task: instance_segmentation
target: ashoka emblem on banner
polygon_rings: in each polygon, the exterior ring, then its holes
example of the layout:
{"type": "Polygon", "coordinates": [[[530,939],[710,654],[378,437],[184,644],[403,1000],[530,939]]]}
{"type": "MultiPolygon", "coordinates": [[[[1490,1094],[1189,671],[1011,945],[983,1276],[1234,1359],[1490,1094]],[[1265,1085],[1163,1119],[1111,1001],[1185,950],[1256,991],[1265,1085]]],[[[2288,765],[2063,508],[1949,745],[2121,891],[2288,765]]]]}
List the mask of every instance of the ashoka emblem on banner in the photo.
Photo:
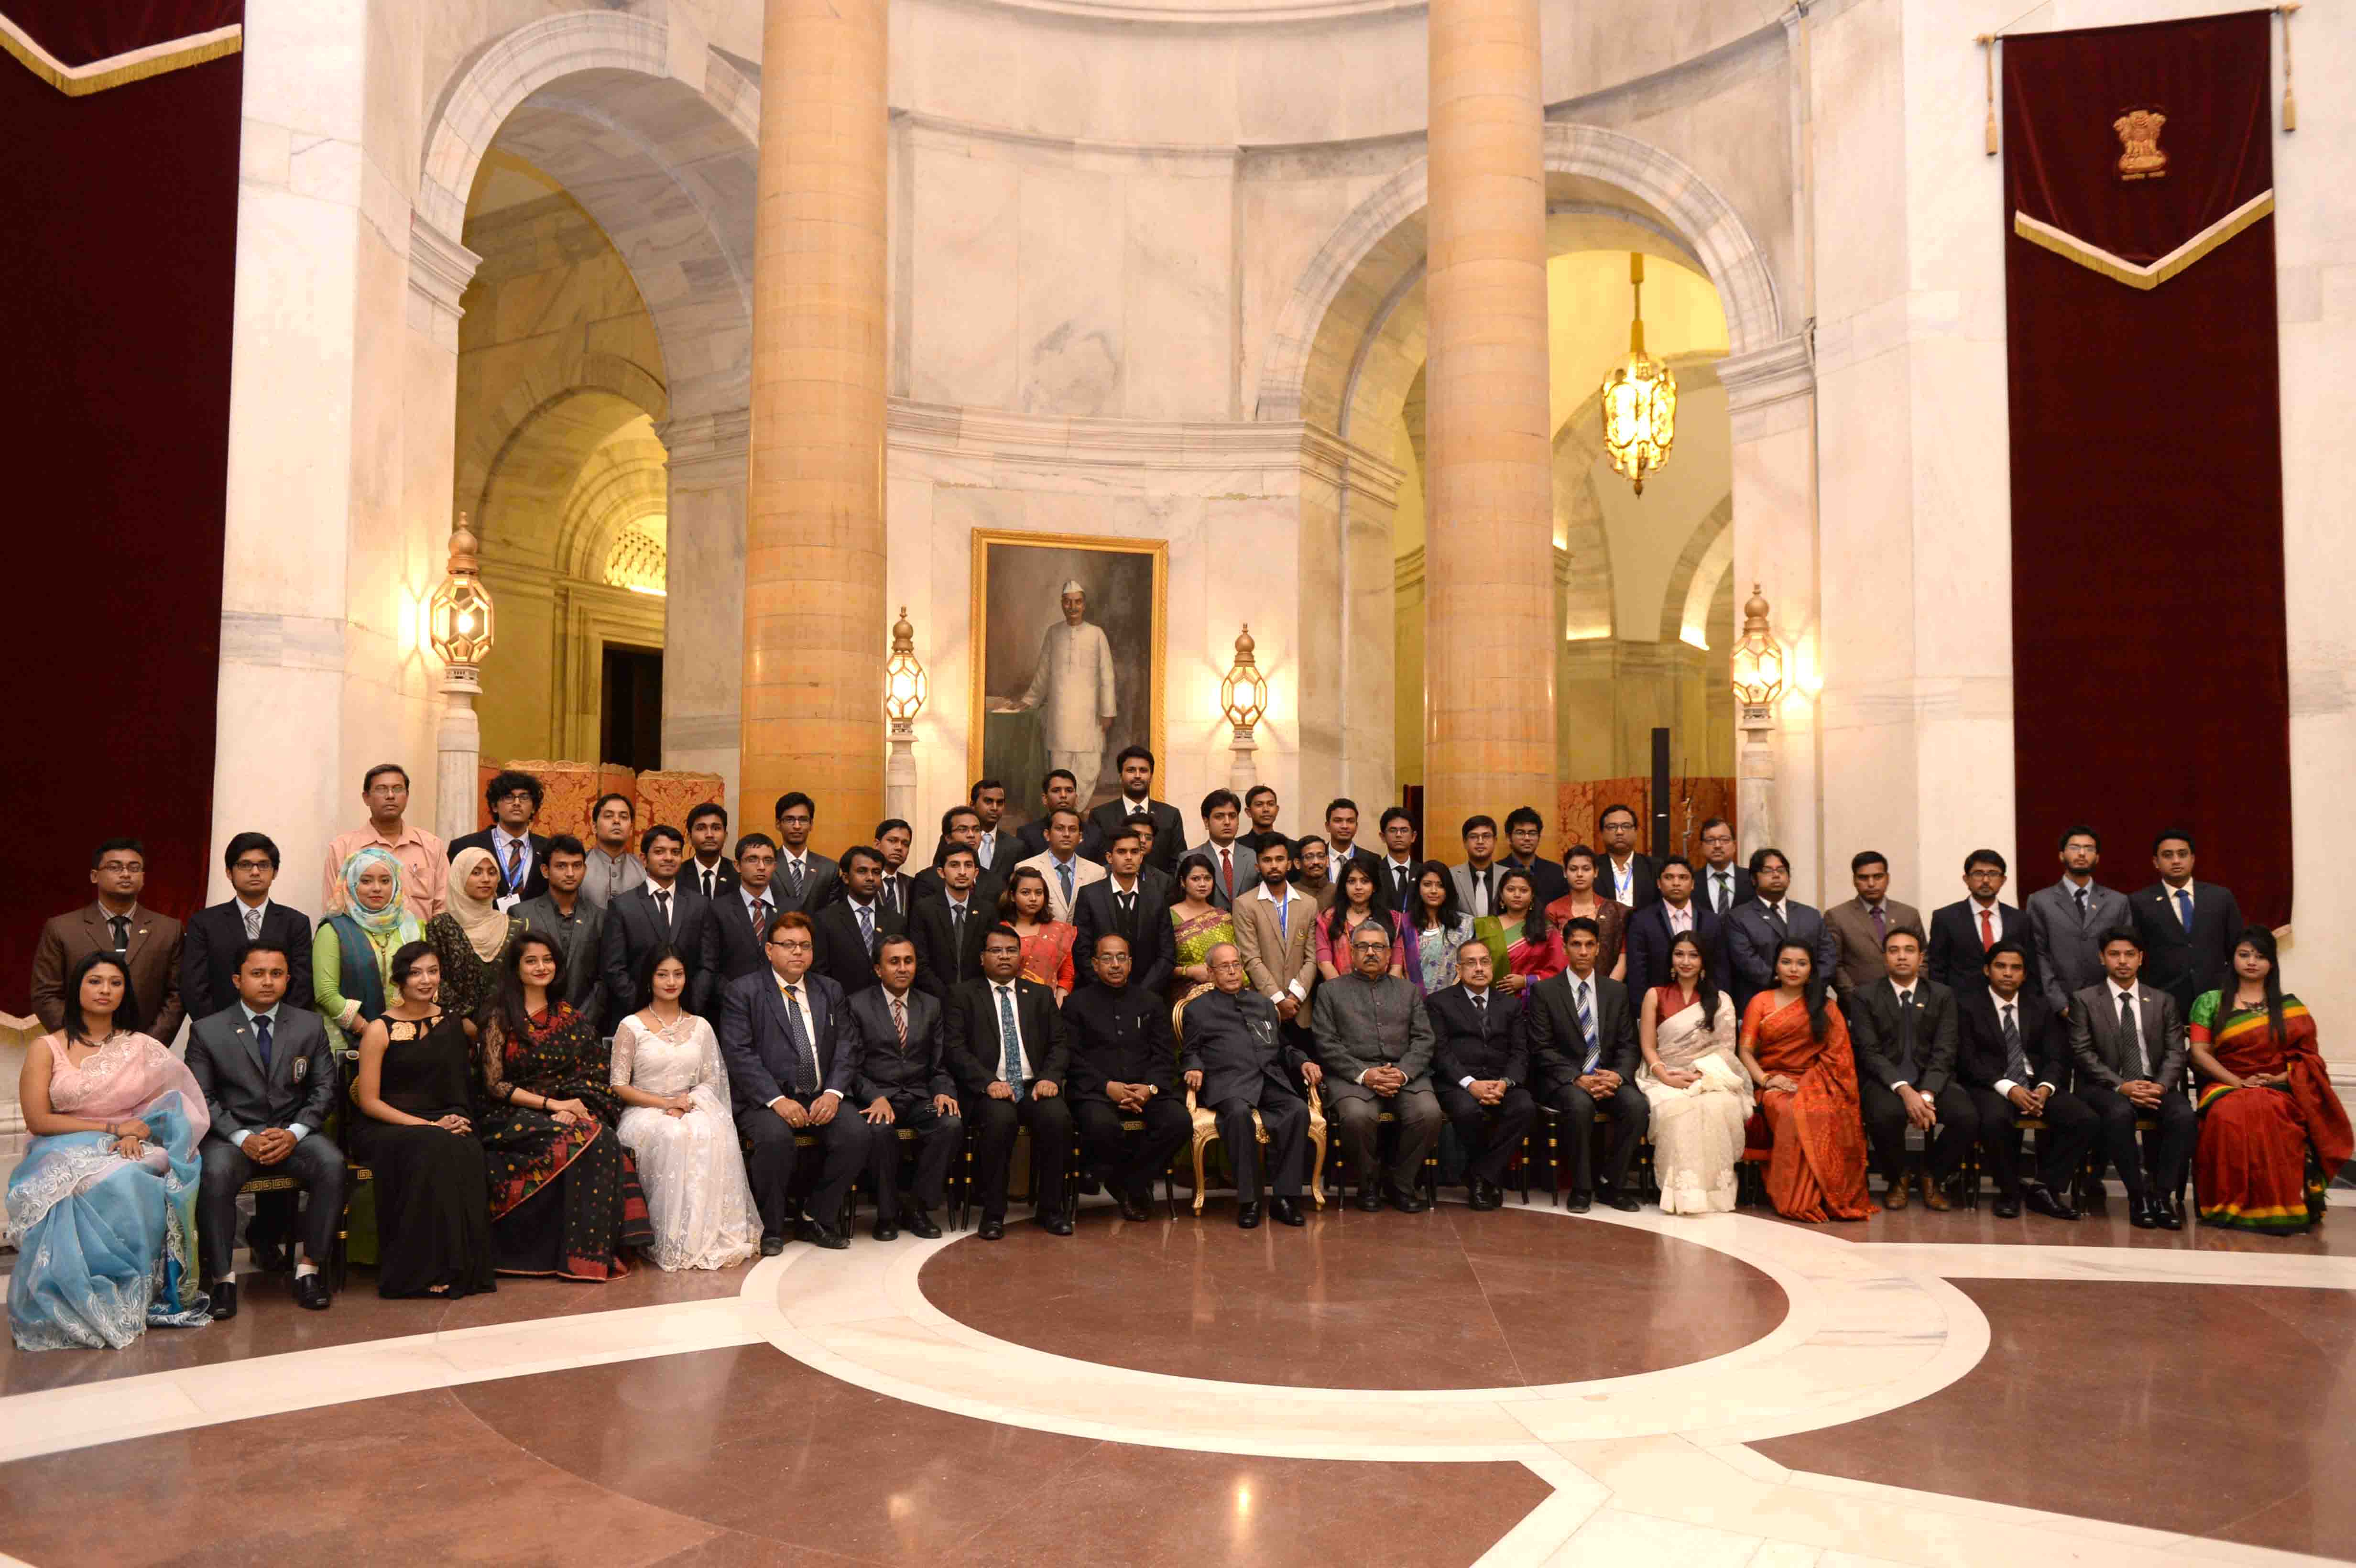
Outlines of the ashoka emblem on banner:
{"type": "Polygon", "coordinates": [[[2124,148],[2116,165],[2122,180],[2164,177],[2169,155],[2158,146],[2167,116],[2155,110],[2135,109],[2115,119],[2112,125],[2124,148]]]}

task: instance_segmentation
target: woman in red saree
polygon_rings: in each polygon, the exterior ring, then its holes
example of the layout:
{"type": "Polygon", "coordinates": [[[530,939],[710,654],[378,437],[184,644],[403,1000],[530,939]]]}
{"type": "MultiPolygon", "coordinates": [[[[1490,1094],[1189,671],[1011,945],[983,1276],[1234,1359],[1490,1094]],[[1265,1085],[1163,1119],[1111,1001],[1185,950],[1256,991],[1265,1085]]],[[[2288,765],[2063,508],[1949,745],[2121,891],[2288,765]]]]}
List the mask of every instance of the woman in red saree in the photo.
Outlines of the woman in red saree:
{"type": "Polygon", "coordinates": [[[1806,944],[1787,940],[1774,955],[1778,987],[1752,997],[1741,1020],[1741,1062],[1759,1091],[1758,1103],[1774,1136],[1766,1184],[1774,1209],[1786,1217],[1812,1222],[1867,1219],[1875,1208],[1867,1196],[1867,1156],[1853,1052],[1846,1025],[1806,944]]]}
{"type": "Polygon", "coordinates": [[[2275,938],[2262,927],[2244,930],[2233,952],[2234,985],[2201,995],[2192,1003],[2189,1034],[2191,1061],[2202,1083],[2198,1102],[2201,1125],[2195,1157],[2195,1189],[2201,1223],[2283,1235],[2306,1229],[2323,1218],[2325,1184],[2356,1147],[2348,1115],[2331,1085],[2318,1047],[2316,1028],[2308,1008],[2280,988],[2275,938]],[[2309,1173],[2308,1148],[2318,1156],[2319,1171],[2309,1173]]]}

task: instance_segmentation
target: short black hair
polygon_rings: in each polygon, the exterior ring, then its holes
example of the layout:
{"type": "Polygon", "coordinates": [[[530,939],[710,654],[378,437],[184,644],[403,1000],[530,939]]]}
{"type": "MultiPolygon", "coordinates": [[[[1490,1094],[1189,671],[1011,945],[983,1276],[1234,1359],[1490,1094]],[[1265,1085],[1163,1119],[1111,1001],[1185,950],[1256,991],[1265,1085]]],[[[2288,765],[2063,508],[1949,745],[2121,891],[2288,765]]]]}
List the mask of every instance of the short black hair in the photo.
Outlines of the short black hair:
{"type": "Polygon", "coordinates": [[[1111,848],[1125,842],[1141,842],[1147,837],[1147,832],[1133,822],[1125,821],[1106,837],[1104,848],[1108,851],[1111,848]]]}
{"type": "Polygon", "coordinates": [[[807,794],[799,791],[788,791],[776,797],[773,813],[773,820],[780,820],[788,810],[798,806],[809,810],[814,822],[816,815],[814,800],[807,794]]]}
{"type": "Polygon", "coordinates": [[[1852,857],[1851,867],[1853,876],[1869,865],[1879,863],[1887,871],[1889,865],[1888,858],[1879,851],[1867,850],[1858,852],[1852,857]]]}
{"type": "Polygon", "coordinates": [[[1067,816],[1071,817],[1085,829],[1085,819],[1076,807],[1066,805],[1059,805],[1050,809],[1044,814],[1044,824],[1051,829],[1058,817],[1067,816]]]}
{"type": "Polygon", "coordinates": [[[894,945],[907,945],[914,953],[916,947],[912,936],[905,930],[882,933],[876,943],[875,956],[879,962],[886,950],[894,945]]]}
{"type": "Polygon", "coordinates": [[[758,848],[769,850],[774,857],[779,848],[768,835],[755,832],[741,836],[735,844],[732,852],[733,857],[741,859],[749,848],[758,848]]]}
{"type": "Polygon", "coordinates": [[[2152,853],[2156,856],[2164,843],[2172,840],[2181,840],[2189,851],[2198,854],[2197,845],[2190,830],[2180,827],[2169,827],[2155,836],[2152,846],[2152,853]]]}
{"type": "Polygon", "coordinates": [[[884,862],[882,854],[871,845],[856,844],[845,849],[841,857],[840,865],[847,871],[856,861],[862,860],[872,860],[879,870],[884,869],[884,862]]]}
{"type": "Polygon", "coordinates": [[[1630,816],[1633,825],[1641,827],[1642,817],[1633,807],[1624,803],[1618,803],[1606,806],[1597,818],[1599,828],[1615,813],[1625,812],[1630,816]]]}
{"type": "Polygon", "coordinates": [[[392,763],[380,763],[370,767],[365,772],[363,779],[363,794],[369,790],[378,777],[386,773],[398,773],[406,788],[412,784],[410,776],[402,765],[392,763]]]}
{"type": "Polygon", "coordinates": [[[1697,829],[1697,837],[1706,833],[1711,828],[1717,827],[1727,827],[1731,833],[1732,825],[1729,820],[1721,816],[1712,816],[1702,821],[1697,829]]]}
{"type": "Polygon", "coordinates": [[[724,832],[728,820],[728,814],[724,806],[717,803],[708,801],[700,803],[690,809],[685,818],[685,827],[691,830],[704,817],[716,816],[720,818],[724,832]]]}
{"type": "Polygon", "coordinates": [[[1240,814],[1243,804],[1233,790],[1223,788],[1216,788],[1205,795],[1201,803],[1199,814],[1205,820],[1214,810],[1223,805],[1234,808],[1240,814]]]}
{"type": "Polygon", "coordinates": [[[1601,858],[1598,852],[1590,846],[1582,843],[1571,846],[1563,852],[1562,864],[1566,871],[1573,861],[1582,859],[1586,859],[1591,867],[1600,870],[1601,858]]]}
{"type": "Polygon", "coordinates": [[[952,805],[942,813],[939,831],[944,837],[950,830],[956,819],[962,816],[973,817],[979,826],[979,814],[970,805],[952,805]]]}
{"type": "Polygon", "coordinates": [[[1655,877],[1672,867],[1679,867],[1687,870],[1689,876],[1697,877],[1697,872],[1688,858],[1682,854],[1673,854],[1663,859],[1655,869],[1655,877]]]}
{"type": "Polygon", "coordinates": [[[1543,816],[1533,807],[1524,805],[1514,808],[1505,818],[1505,830],[1509,834],[1518,826],[1531,826],[1543,829],[1545,823],[1543,816]]]}
{"type": "Polygon", "coordinates": [[[1293,846],[1296,857],[1311,844],[1315,844],[1322,848],[1330,848],[1328,842],[1321,836],[1312,834],[1304,836],[1294,841],[1293,846]]]}
{"type": "Polygon", "coordinates": [[[2021,958],[2025,968],[2029,963],[2029,955],[2020,943],[2009,938],[2002,938],[1991,944],[1985,952],[1983,957],[1983,969],[1988,968],[1998,956],[2009,955],[2021,958]]]}
{"type": "Polygon", "coordinates": [[[2133,946],[2140,953],[2147,951],[2139,934],[2131,925],[2120,925],[2106,931],[2102,936],[2098,950],[2103,950],[2116,943],[2125,943],[2133,946]]]}
{"type": "Polygon", "coordinates": [[[943,852],[939,863],[945,867],[948,860],[961,855],[975,861],[979,865],[978,855],[972,847],[962,844],[952,844],[943,852]]]}
{"type": "Polygon", "coordinates": [[[895,817],[885,819],[878,824],[872,837],[878,842],[888,833],[895,829],[908,834],[913,841],[913,827],[907,821],[895,817]]]}
{"type": "Polygon", "coordinates": [[[243,941],[234,951],[231,966],[232,976],[241,970],[247,958],[258,952],[274,953],[288,963],[291,970],[291,957],[283,943],[260,937],[243,941]]]}
{"type": "Polygon", "coordinates": [[[969,793],[969,805],[977,802],[982,793],[993,789],[1003,793],[1006,787],[1001,780],[992,777],[985,777],[975,782],[971,786],[969,793]]]}
{"type": "Polygon", "coordinates": [[[1748,870],[1754,879],[1761,874],[1769,858],[1781,861],[1788,871],[1790,864],[1789,859],[1780,848],[1763,846],[1754,851],[1748,862],[1748,870]]]}
{"type": "Polygon", "coordinates": [[[2091,826],[2077,824],[2065,828],[2057,841],[2057,851],[2066,848],[2071,838],[2083,836],[2092,839],[2098,854],[2102,846],[2098,832],[2091,826]]]}
{"type": "Polygon", "coordinates": [[[1144,745],[1131,744],[1121,749],[1115,756],[1116,773],[1131,759],[1142,759],[1151,769],[1158,766],[1153,752],[1144,745]]]}
{"type": "Polygon", "coordinates": [[[485,786],[484,795],[486,805],[493,807],[508,795],[519,790],[526,791],[530,795],[535,813],[539,810],[545,799],[545,789],[541,781],[533,774],[508,768],[496,773],[485,786]]]}
{"type": "Polygon", "coordinates": [[[1256,849],[1254,857],[1256,862],[1270,852],[1282,852],[1290,862],[1292,856],[1292,848],[1288,840],[1280,834],[1272,837],[1256,849]]]}
{"type": "Polygon", "coordinates": [[[1993,848],[1976,848],[1967,853],[1964,864],[1964,871],[1967,875],[1975,866],[1985,864],[1991,865],[2001,873],[2008,873],[2008,867],[2004,855],[1993,848]]]}
{"type": "Polygon", "coordinates": [[[1885,934],[1881,944],[1886,951],[1891,941],[1902,936],[1912,940],[1919,949],[1927,945],[1923,933],[1911,923],[1901,923],[1890,926],[1885,934]]]}
{"type": "Polygon", "coordinates": [[[233,871],[239,860],[247,853],[257,849],[265,853],[274,871],[282,867],[281,852],[274,842],[267,836],[258,832],[248,831],[237,834],[230,840],[225,849],[223,859],[225,869],[233,871]]]}
{"type": "Polygon", "coordinates": [[[1076,792],[1076,777],[1070,770],[1059,767],[1049,770],[1042,778],[1040,792],[1044,798],[1055,780],[1061,778],[1071,784],[1076,792]]]}
{"type": "Polygon", "coordinates": [[[111,852],[124,851],[137,854],[144,863],[145,853],[144,843],[136,837],[118,837],[102,840],[91,853],[91,869],[98,869],[105,856],[111,852]]]}
{"type": "Polygon", "coordinates": [[[634,820],[636,814],[636,806],[630,796],[619,792],[608,792],[598,796],[593,803],[588,815],[588,820],[594,823],[606,803],[613,801],[620,801],[631,809],[634,820]]]}
{"type": "Polygon", "coordinates": [[[639,853],[643,857],[648,855],[655,845],[665,838],[678,842],[684,850],[686,840],[679,829],[665,824],[658,824],[649,827],[641,835],[639,853]]]}
{"type": "Polygon", "coordinates": [[[983,944],[985,948],[990,941],[1002,936],[1015,942],[1019,947],[1022,941],[1021,935],[1012,924],[1001,922],[991,925],[985,930],[983,944]]]}
{"type": "Polygon", "coordinates": [[[1402,805],[1393,805],[1386,808],[1382,813],[1378,820],[1378,830],[1387,829],[1394,819],[1406,822],[1412,827],[1414,823],[1414,816],[1402,805]]]}
{"type": "Polygon", "coordinates": [[[1247,805],[1264,794],[1273,798],[1277,793],[1272,786],[1263,784],[1252,785],[1245,794],[1244,799],[1247,805]]]}
{"type": "Polygon", "coordinates": [[[1359,815],[1359,807],[1354,800],[1348,797],[1334,797],[1324,808],[1324,819],[1329,821],[1335,809],[1346,809],[1355,815],[1359,815]]]}
{"type": "Polygon", "coordinates": [[[1564,923],[1562,932],[1565,938],[1575,933],[1583,932],[1601,942],[1600,923],[1592,918],[1586,916],[1573,916],[1564,923]]]}
{"type": "Polygon", "coordinates": [[[547,858],[552,859],[559,854],[568,854],[586,859],[586,848],[579,837],[571,834],[557,834],[550,837],[546,853],[547,858]]]}
{"type": "Polygon", "coordinates": [[[1476,814],[1464,819],[1460,829],[1460,837],[1468,838],[1472,832],[1480,828],[1486,828],[1494,835],[1497,830],[1497,824],[1494,818],[1485,814],[1476,814]]]}

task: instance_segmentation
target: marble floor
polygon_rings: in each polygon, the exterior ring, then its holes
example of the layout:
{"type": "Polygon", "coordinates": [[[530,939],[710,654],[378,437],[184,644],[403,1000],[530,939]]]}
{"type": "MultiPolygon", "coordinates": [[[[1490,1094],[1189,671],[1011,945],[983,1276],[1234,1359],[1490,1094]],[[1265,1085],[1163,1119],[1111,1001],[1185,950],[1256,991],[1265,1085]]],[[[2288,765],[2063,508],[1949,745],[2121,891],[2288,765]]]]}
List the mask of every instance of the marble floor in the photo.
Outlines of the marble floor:
{"type": "Polygon", "coordinates": [[[2075,1224],[1916,1210],[1830,1229],[1793,1225],[1755,1211],[1703,1219],[1557,1211],[1540,1200],[1494,1212],[1319,1213],[1305,1230],[1237,1231],[1227,1204],[1139,1225],[1090,1207],[1068,1241],[1019,1223],[998,1245],[965,1236],[809,1250],[716,1275],[635,1274],[604,1286],[523,1279],[457,1304],[379,1301],[363,1269],[328,1314],[300,1313],[275,1280],[249,1278],[240,1317],[199,1330],[154,1331],[126,1352],[0,1352],[0,1560],[52,1568],[113,1563],[857,1564],[1722,1564],[1729,1568],[2356,1562],[2356,1217],[2292,1240],[2132,1231],[2116,1213],[2075,1224]]]}

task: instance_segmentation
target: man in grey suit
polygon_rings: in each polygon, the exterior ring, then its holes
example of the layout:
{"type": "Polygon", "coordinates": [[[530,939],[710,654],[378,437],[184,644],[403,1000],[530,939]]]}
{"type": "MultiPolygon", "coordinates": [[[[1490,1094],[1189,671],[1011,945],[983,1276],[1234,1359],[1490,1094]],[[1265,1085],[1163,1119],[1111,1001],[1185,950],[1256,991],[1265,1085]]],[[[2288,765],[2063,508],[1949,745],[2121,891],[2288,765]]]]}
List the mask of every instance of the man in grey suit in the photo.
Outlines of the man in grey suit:
{"type": "MultiPolygon", "coordinates": [[[[1495,892],[1504,869],[1494,859],[1498,831],[1494,820],[1484,814],[1466,818],[1462,829],[1466,862],[1451,867],[1450,871],[1462,912],[1475,918],[1496,914],[1495,892]]],[[[1533,905],[1542,912],[1543,904],[1533,905]]]]}
{"type": "Polygon", "coordinates": [[[2064,831],[2058,848],[2064,874],[2058,883],[2032,893],[2025,902],[2038,973],[2055,1014],[2069,1019],[2074,996],[2101,981],[2105,968],[2102,955],[2104,936],[2114,929],[2132,923],[2128,901],[2123,893],[2094,882],[2094,874],[2100,859],[2100,838],[2093,827],[2079,824],[2064,831]]]}
{"type": "Polygon", "coordinates": [[[324,1025],[317,1013],[282,1006],[291,972],[286,953],[273,943],[257,939],[243,945],[231,976],[239,1001],[195,1023],[186,1061],[205,1098],[211,1123],[200,1146],[199,1241],[212,1317],[233,1317],[239,1309],[233,1264],[238,1189],[258,1175],[290,1175],[302,1185],[308,1200],[301,1222],[302,1257],[295,1266],[294,1297],[305,1309],[324,1310],[330,1305],[330,1290],[319,1266],[330,1257],[342,1215],[346,1167],[342,1151],[321,1132],[339,1098],[339,1075],[324,1025]]]}
{"type": "Polygon", "coordinates": [[[1358,1182],[1357,1208],[1369,1212],[1379,1210],[1387,1189],[1391,1203],[1405,1213],[1422,1212],[1430,1205],[1414,1190],[1427,1155],[1437,1137],[1443,1118],[1429,1074],[1436,1037],[1417,989],[1389,972],[1393,936],[1384,926],[1366,921],[1349,933],[1350,973],[1315,988],[1312,1010],[1313,1030],[1344,1154],[1358,1182]],[[1398,1118],[1397,1147],[1387,1170],[1377,1179],[1378,1116],[1387,1109],[1398,1118]]]}
{"type": "Polygon", "coordinates": [[[1726,916],[1723,937],[1738,1019],[1754,995],[1774,987],[1774,955],[1782,942],[1794,939],[1808,944],[1815,955],[1817,975],[1830,983],[1837,957],[1835,935],[1818,911],[1786,896],[1791,878],[1788,859],[1779,848],[1762,848],[1752,854],[1749,869],[1756,897],[1726,916]]]}
{"type": "Polygon", "coordinates": [[[2138,982],[2144,954],[2139,935],[2125,922],[2104,936],[2099,949],[2105,977],[2076,993],[2069,1018],[2070,1039],[2077,1067],[2076,1093],[2101,1119],[2102,1146],[2127,1190],[2131,1223],[2137,1228],[2181,1229],[2171,1200],[2180,1185],[2197,1136],[2197,1118],[2181,1088],[2187,1062],[2187,1029],[2171,997],[2138,982]],[[2140,1116],[2155,1120],[2150,1184],[2144,1178],[2135,1124],[2140,1116]]]}
{"type": "Polygon", "coordinates": [[[555,944],[561,963],[565,1000],[601,1034],[610,1034],[615,1021],[604,1019],[601,953],[605,912],[582,894],[587,869],[587,850],[580,839],[568,834],[551,837],[542,860],[549,891],[518,904],[513,912],[524,919],[529,929],[547,937],[555,944]]]}

